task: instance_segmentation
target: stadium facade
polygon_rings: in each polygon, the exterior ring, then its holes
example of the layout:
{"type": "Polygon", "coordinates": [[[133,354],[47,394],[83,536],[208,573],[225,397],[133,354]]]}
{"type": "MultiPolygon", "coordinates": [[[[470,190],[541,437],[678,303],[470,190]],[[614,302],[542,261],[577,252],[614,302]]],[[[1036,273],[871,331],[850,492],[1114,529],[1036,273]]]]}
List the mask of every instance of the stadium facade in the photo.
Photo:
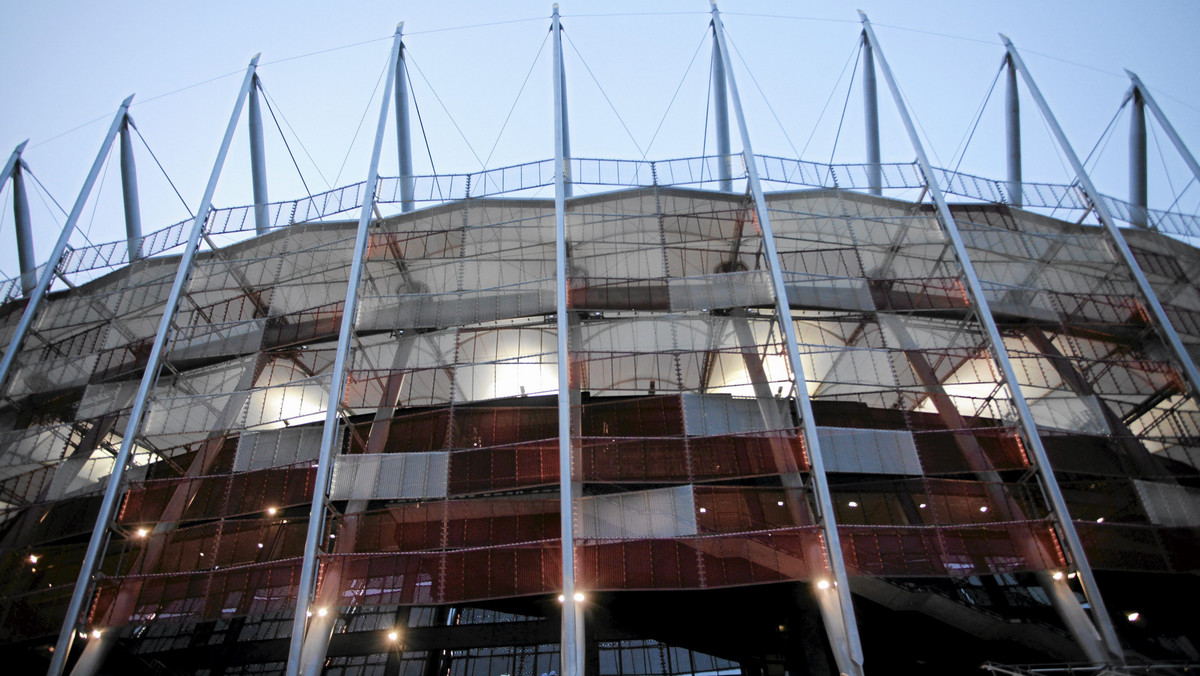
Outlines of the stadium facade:
{"type": "MultiPolygon", "coordinates": [[[[898,91],[869,23],[863,16],[869,162],[835,166],[754,153],[714,7],[714,112],[720,140],[716,156],[654,162],[571,158],[557,9],[553,15],[556,158],[468,175],[412,176],[402,42],[397,29],[367,181],[290,202],[267,201],[255,67],[250,64],[198,218],[142,234],[131,155],[123,154],[128,239],[71,249],[66,244],[108,151],[129,148],[128,100],[117,116],[50,262],[37,268],[22,244],[22,273],[1,289],[0,558],[0,655],[30,673],[542,675],[970,673],[982,665],[1005,674],[1032,663],[1077,663],[1087,674],[1153,666],[1165,673],[1199,657],[1191,602],[1200,597],[1200,415],[1194,354],[1200,342],[1199,218],[1145,206],[1145,107],[1179,140],[1135,77],[1131,200],[1098,194],[1009,43],[1010,176],[996,181],[930,166],[899,96],[895,97],[918,160],[900,165],[879,162],[875,75],[898,91]],[[1016,109],[1019,76],[1078,172],[1071,185],[1022,183],[1016,109]],[[243,107],[249,118],[256,204],[215,210],[211,196],[243,107]],[[379,176],[382,131],[394,112],[400,130],[400,176],[379,176]],[[742,153],[730,153],[729,129],[740,134],[742,153]]],[[[29,228],[19,147],[5,168],[24,242],[29,228]]]]}

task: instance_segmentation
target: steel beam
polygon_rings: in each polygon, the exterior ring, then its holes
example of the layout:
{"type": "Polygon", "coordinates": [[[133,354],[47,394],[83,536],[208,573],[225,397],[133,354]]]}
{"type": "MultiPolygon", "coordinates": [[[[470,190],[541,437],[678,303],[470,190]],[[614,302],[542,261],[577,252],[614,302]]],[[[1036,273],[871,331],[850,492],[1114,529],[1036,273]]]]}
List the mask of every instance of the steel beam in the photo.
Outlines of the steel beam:
{"type": "Polygon", "coordinates": [[[1196,180],[1200,183],[1200,165],[1192,154],[1160,108],[1148,90],[1137,75],[1130,71],[1126,70],[1126,74],[1131,80],[1135,89],[1139,92],[1145,104],[1149,108],[1191,171],[1196,180]]]}
{"type": "MultiPolygon", "coordinates": [[[[412,211],[414,207],[414,181],[413,176],[407,78],[404,45],[401,41],[395,78],[395,110],[397,130],[398,154],[401,202],[402,213],[412,211]]],[[[399,25],[398,32],[402,35],[403,21],[399,25]]]]}
{"type": "Polygon", "coordinates": [[[399,59],[401,31],[398,25],[389,57],[389,71],[386,76],[373,148],[363,195],[363,201],[357,226],[354,247],[334,361],[331,372],[330,396],[323,428],[317,471],[309,519],[286,670],[287,676],[295,676],[306,667],[301,661],[308,621],[307,614],[311,607],[316,584],[317,556],[324,527],[326,506],[332,471],[333,449],[340,422],[340,403],[343,397],[350,345],[354,337],[354,321],[358,304],[358,288],[364,264],[369,226],[375,204],[375,196],[379,176],[378,169],[392,88],[399,59]]]}
{"type": "Polygon", "coordinates": [[[124,211],[128,249],[128,258],[131,263],[142,258],[142,234],[136,169],[130,128],[133,123],[131,118],[127,116],[120,130],[120,162],[124,211]]]}
{"type": "Polygon", "coordinates": [[[727,82],[724,62],[714,25],[713,29],[714,35],[712,61],[712,92],[714,112],[714,122],[717,146],[719,189],[725,192],[733,191],[732,174],[732,166],[727,82]]]}
{"type": "Polygon", "coordinates": [[[269,231],[270,227],[263,129],[258,93],[260,88],[258,76],[256,74],[249,95],[248,123],[250,142],[250,152],[255,223],[256,234],[261,235],[269,231]]]}
{"type": "MultiPolygon", "coordinates": [[[[1093,620],[1099,628],[1106,649],[1118,660],[1123,660],[1123,653],[1093,576],[1089,563],[1041,440],[1037,425],[1025,399],[1002,338],[991,312],[989,303],[952,214],[941,190],[895,79],[885,58],[880,51],[879,60],[881,69],[917,157],[931,197],[937,206],[939,220],[953,248],[960,265],[970,298],[985,332],[996,364],[1000,369],[1018,416],[1023,439],[1032,458],[1060,534],[1083,583],[1084,590],[1094,612],[1093,620]]],[[[868,39],[879,50],[879,45],[867,16],[859,12],[868,39]]]]}
{"type": "MultiPolygon", "coordinates": [[[[205,191],[197,211],[168,296],[148,359],[122,438],[121,446],[114,461],[113,471],[108,480],[98,515],[72,595],[47,676],[61,676],[75,636],[77,623],[91,589],[119,498],[124,475],[130,465],[133,447],[148,405],[149,394],[156,382],[165,353],[172,323],[198,251],[200,238],[211,207],[212,199],[244,104],[252,84],[259,56],[255,55],[248,66],[205,191]]],[[[48,267],[44,276],[54,270],[48,267]]]]}
{"type": "Polygon", "coordinates": [[[1023,200],[1019,94],[1016,70],[1010,58],[1005,58],[1006,84],[1005,129],[1006,133],[1007,185],[1010,204],[1019,208],[1023,206],[1023,200]]]}
{"type": "Polygon", "coordinates": [[[864,36],[863,43],[863,86],[864,122],[866,137],[866,150],[868,181],[868,193],[875,195],[882,195],[882,175],[876,75],[872,45],[864,36]]]}
{"type": "Polygon", "coordinates": [[[572,402],[570,376],[571,369],[569,339],[571,329],[568,313],[568,247],[565,228],[565,199],[570,196],[567,114],[561,39],[561,23],[556,2],[552,14],[553,51],[553,70],[555,154],[555,179],[556,325],[558,374],[558,398],[557,402],[559,449],[560,524],[562,559],[562,599],[561,675],[566,676],[584,676],[584,630],[580,603],[576,602],[574,502],[575,465],[572,438],[572,402]]]}
{"type": "MultiPolygon", "coordinates": [[[[98,177],[133,98],[132,94],[122,102],[103,141],[78,197],[65,223],[49,259],[38,278],[37,284],[30,294],[21,318],[14,330],[8,346],[0,362],[0,396],[7,391],[8,380],[13,364],[55,273],[65,253],[70,237],[82,213],[93,185],[98,177]]],[[[19,151],[24,147],[22,143],[14,153],[19,161],[19,151]]],[[[14,167],[6,166],[5,172],[14,171],[14,167]]]]}
{"type": "MultiPolygon", "coordinates": [[[[1102,195],[1097,190],[1089,175],[1073,149],[1012,42],[1006,36],[1000,35],[1007,50],[1044,117],[1052,133],[1076,174],[1077,179],[1117,252],[1129,270],[1142,296],[1150,310],[1157,327],[1174,354],[1177,364],[1183,371],[1193,398],[1200,399],[1200,374],[1170,321],[1150,284],[1111,215],[1102,195]]],[[[1146,102],[1175,142],[1179,138],[1166,123],[1165,118],[1159,116],[1158,108],[1146,94],[1136,77],[1130,74],[1136,87],[1141,90],[1146,102]]],[[[1180,140],[1176,145],[1200,180],[1200,167],[1195,167],[1195,161],[1180,140]]]]}
{"type": "Polygon", "coordinates": [[[820,589],[813,585],[815,594],[837,595],[836,602],[828,605],[840,612],[840,627],[826,627],[841,673],[859,676],[863,674],[863,654],[835,517],[815,422],[782,271],[781,260],[777,249],[766,202],[759,178],[749,134],[718,9],[714,0],[712,4],[712,19],[721,54],[726,66],[730,94],[741,137],[742,152],[772,284],[775,294],[777,318],[786,343],[789,361],[793,369],[795,393],[794,403],[801,422],[805,446],[809,454],[815,493],[833,584],[820,589]]]}

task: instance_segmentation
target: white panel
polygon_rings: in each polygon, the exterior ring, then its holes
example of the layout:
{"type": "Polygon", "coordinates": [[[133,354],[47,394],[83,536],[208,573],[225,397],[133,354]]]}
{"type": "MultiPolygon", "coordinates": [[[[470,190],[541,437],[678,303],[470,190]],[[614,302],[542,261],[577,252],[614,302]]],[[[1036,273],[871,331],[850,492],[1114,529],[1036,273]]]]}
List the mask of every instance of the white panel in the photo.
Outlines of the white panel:
{"type": "Polygon", "coordinates": [[[408,499],[445,497],[447,493],[448,461],[449,452],[434,452],[343,455],[337,457],[334,464],[330,498],[335,500],[408,499]]]}
{"type": "Polygon", "coordinates": [[[306,427],[242,433],[239,439],[233,467],[233,472],[240,472],[265,469],[289,465],[300,462],[317,460],[319,453],[322,430],[321,426],[306,426],[306,427]]]}
{"type": "Polygon", "coordinates": [[[692,436],[710,436],[763,431],[773,428],[764,419],[763,406],[778,409],[779,413],[775,418],[781,421],[791,420],[786,410],[787,402],[775,399],[735,398],[726,394],[702,394],[686,393],[681,396],[684,415],[685,433],[692,436]]]}
{"type": "Polygon", "coordinates": [[[691,486],[675,487],[577,499],[581,521],[577,537],[609,539],[615,538],[628,539],[663,538],[697,535],[694,493],[691,486]]]}
{"type": "Polygon", "coordinates": [[[1200,526],[1200,492],[1196,489],[1177,485],[1134,480],[1135,485],[1151,523],[1165,526],[1188,527],[1200,526]]]}
{"type": "Polygon", "coordinates": [[[885,430],[827,427],[820,427],[818,431],[818,437],[827,472],[917,475],[922,473],[914,440],[910,432],[901,430],[885,430]]]}

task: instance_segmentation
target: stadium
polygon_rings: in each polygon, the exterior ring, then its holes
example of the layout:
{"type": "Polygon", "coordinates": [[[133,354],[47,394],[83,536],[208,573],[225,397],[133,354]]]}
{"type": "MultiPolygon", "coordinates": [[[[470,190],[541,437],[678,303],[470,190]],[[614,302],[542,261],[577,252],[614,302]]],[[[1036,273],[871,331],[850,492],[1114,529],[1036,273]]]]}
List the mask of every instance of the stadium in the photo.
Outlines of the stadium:
{"type": "Polygon", "coordinates": [[[197,217],[144,232],[139,217],[128,100],[118,113],[56,248],[39,265],[32,257],[22,147],[4,165],[22,252],[22,273],[4,282],[0,310],[0,554],[9,573],[0,585],[0,655],[26,673],[532,675],[992,673],[1183,673],[1200,659],[1189,599],[1200,598],[1200,415],[1194,355],[1200,345],[1200,218],[1145,203],[1147,109],[1200,177],[1200,169],[1136,75],[1131,78],[1130,199],[1098,193],[1013,44],[1006,43],[1009,175],[996,180],[931,165],[869,20],[862,16],[863,93],[867,111],[867,162],[835,165],[753,152],[719,12],[711,13],[714,154],[667,160],[573,158],[557,6],[552,17],[555,158],[467,174],[414,175],[403,32],[393,38],[367,179],[286,202],[267,199],[256,57],[247,69],[197,217]],[[127,237],[72,247],[69,238],[108,153],[120,154],[127,237]],[[1075,172],[1070,184],[1023,182],[1018,106],[1043,114],[1075,172]],[[216,209],[211,197],[241,119],[249,126],[255,203],[216,209]],[[892,164],[879,159],[878,87],[899,112],[917,160],[892,164]],[[380,159],[385,126],[398,128],[399,173],[389,176],[380,159]]]}

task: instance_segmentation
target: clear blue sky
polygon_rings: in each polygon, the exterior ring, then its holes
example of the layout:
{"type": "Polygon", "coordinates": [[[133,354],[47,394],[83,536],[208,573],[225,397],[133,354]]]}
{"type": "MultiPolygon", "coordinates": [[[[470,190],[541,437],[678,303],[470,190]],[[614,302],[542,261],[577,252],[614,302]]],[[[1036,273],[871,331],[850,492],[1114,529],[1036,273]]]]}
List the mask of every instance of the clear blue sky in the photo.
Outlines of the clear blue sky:
{"type": "MultiPolygon", "coordinates": [[[[244,69],[252,54],[262,51],[261,79],[308,153],[288,134],[312,190],[363,179],[378,102],[375,97],[357,140],[353,140],[387,55],[395,23],[405,21],[406,45],[417,66],[415,91],[432,151],[414,143],[417,173],[430,172],[430,153],[439,172],[463,172],[552,157],[549,44],[534,63],[548,26],[551,2],[132,2],[48,1],[0,5],[0,87],[6,104],[0,111],[0,153],[29,138],[25,159],[55,198],[69,211],[119,101],[135,92],[134,120],[193,209],[206,181],[244,69]],[[502,135],[501,125],[516,98],[515,114],[502,135]]],[[[727,0],[720,5],[736,49],[737,74],[757,153],[788,155],[829,162],[848,81],[835,86],[860,33],[855,8],[866,10],[910,104],[929,139],[933,162],[950,167],[1004,55],[996,32],[1013,38],[1080,154],[1085,156],[1109,123],[1128,86],[1122,67],[1140,74],[1187,143],[1200,152],[1200,39],[1200,3],[1192,0],[954,2],[949,0],[794,3],[727,0]]],[[[566,48],[573,155],[640,159],[660,123],[662,128],[646,155],[651,159],[700,155],[703,148],[709,53],[707,2],[697,0],[657,2],[563,0],[560,8],[570,42],[566,48]],[[586,69],[590,69],[637,142],[632,142],[586,69]]],[[[1002,178],[1001,88],[999,84],[960,166],[963,171],[1002,178]]],[[[146,232],[179,220],[186,215],[149,156],[139,146],[138,165],[146,232]]],[[[1069,181],[1028,96],[1024,103],[1026,180],[1069,181]]],[[[96,243],[122,237],[119,179],[114,159],[101,189],[79,226],[96,243]]],[[[239,132],[215,201],[220,207],[249,203],[248,154],[244,127],[239,132]]],[[[300,197],[304,190],[268,117],[267,148],[272,200],[300,197]]],[[[1095,168],[1103,192],[1126,196],[1126,115],[1095,168]]],[[[1151,138],[1151,202],[1166,206],[1190,176],[1165,144],[1165,170],[1151,138]]],[[[856,81],[834,159],[840,162],[862,162],[861,103],[856,81]]],[[[880,88],[884,160],[907,161],[914,157],[885,89],[880,88]]],[[[64,218],[44,208],[35,188],[31,197],[38,259],[44,260],[64,218]]],[[[16,274],[10,188],[0,195],[0,274],[16,274]]],[[[393,136],[389,130],[382,171],[397,174],[393,136]]],[[[1196,211],[1200,188],[1192,184],[1177,208],[1196,211]]]]}

